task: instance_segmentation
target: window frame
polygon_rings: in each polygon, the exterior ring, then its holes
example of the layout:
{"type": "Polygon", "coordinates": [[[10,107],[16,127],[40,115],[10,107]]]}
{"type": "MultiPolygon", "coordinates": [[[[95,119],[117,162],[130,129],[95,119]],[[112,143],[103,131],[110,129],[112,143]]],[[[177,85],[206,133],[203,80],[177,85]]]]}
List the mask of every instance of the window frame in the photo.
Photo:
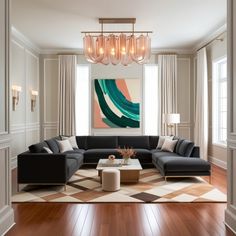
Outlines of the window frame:
{"type": "MultiPolygon", "coordinates": [[[[91,65],[89,64],[82,64],[78,63],[76,67],[77,68],[76,79],[77,81],[78,75],[78,68],[81,67],[87,67],[88,69],[88,107],[89,105],[88,112],[88,119],[89,117],[88,126],[88,135],[91,135],[91,107],[92,98],[91,97],[91,65]]],[[[77,127],[76,129],[76,135],[80,135],[78,134],[77,133],[77,127]]],[[[76,86],[77,88],[77,85],[76,86]]],[[[77,121],[77,118],[76,119],[77,121]]]]}
{"type": "Polygon", "coordinates": [[[223,112],[226,112],[226,135],[227,133],[227,108],[226,106],[226,111],[222,111],[221,107],[221,103],[223,99],[226,99],[226,103],[227,105],[228,94],[226,91],[226,97],[222,97],[221,94],[222,83],[226,83],[226,89],[227,87],[227,69],[226,72],[226,77],[221,77],[221,72],[222,66],[220,66],[224,63],[226,63],[226,69],[227,67],[227,56],[225,55],[221,57],[216,59],[212,62],[213,73],[212,76],[212,143],[215,145],[226,148],[227,144],[227,135],[225,141],[221,139],[222,131],[220,130],[225,129],[221,124],[221,117],[223,112]]]}

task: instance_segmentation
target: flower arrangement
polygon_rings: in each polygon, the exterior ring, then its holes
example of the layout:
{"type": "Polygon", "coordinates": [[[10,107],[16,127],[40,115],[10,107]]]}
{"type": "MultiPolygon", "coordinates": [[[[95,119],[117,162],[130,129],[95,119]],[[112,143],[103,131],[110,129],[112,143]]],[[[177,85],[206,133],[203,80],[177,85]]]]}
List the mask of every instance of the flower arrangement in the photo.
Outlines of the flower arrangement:
{"type": "Polygon", "coordinates": [[[123,159],[128,159],[132,157],[135,157],[136,155],[136,153],[133,148],[126,147],[122,148],[119,147],[117,150],[120,155],[121,155],[123,159]]]}

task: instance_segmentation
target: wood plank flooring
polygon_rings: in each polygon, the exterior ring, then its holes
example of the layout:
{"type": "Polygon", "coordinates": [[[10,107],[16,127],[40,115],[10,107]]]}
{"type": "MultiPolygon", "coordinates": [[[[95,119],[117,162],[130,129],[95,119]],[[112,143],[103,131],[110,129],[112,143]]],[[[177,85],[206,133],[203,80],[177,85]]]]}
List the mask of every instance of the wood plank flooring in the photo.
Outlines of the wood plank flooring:
{"type": "MultiPolygon", "coordinates": [[[[227,204],[211,203],[172,203],[150,204],[89,204],[45,203],[22,203],[20,204],[13,204],[16,224],[6,235],[11,236],[76,236],[81,235],[90,236],[140,236],[138,235],[173,236],[229,236],[234,235],[224,224],[224,211],[227,204]]],[[[216,166],[212,166],[212,184],[222,191],[226,193],[226,171],[216,166]]],[[[16,173],[13,173],[13,183],[15,177],[16,173]]],[[[14,188],[17,187],[13,184],[14,188]]]]}

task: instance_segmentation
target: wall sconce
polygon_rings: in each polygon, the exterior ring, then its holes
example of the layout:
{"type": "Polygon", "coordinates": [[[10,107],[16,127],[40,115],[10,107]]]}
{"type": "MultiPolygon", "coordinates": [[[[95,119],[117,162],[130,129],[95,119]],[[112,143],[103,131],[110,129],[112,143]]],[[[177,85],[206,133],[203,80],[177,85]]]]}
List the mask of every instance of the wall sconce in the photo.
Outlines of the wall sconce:
{"type": "Polygon", "coordinates": [[[12,106],[13,111],[15,111],[16,107],[17,104],[18,106],[19,100],[19,95],[22,90],[22,88],[20,86],[14,85],[12,87],[12,103],[13,101],[12,106]]]}
{"type": "Polygon", "coordinates": [[[31,112],[33,112],[36,105],[36,98],[38,95],[38,91],[34,90],[32,90],[31,93],[31,112]]]}

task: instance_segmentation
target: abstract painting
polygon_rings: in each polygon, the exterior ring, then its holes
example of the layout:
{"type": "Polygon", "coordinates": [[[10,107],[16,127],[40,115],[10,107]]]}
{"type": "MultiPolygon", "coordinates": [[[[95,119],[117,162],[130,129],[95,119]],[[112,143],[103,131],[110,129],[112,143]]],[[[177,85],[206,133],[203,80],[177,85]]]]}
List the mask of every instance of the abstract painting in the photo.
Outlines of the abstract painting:
{"type": "Polygon", "coordinates": [[[140,128],[140,79],[95,79],[94,82],[94,102],[93,107],[94,111],[93,114],[94,128],[140,128]]]}

